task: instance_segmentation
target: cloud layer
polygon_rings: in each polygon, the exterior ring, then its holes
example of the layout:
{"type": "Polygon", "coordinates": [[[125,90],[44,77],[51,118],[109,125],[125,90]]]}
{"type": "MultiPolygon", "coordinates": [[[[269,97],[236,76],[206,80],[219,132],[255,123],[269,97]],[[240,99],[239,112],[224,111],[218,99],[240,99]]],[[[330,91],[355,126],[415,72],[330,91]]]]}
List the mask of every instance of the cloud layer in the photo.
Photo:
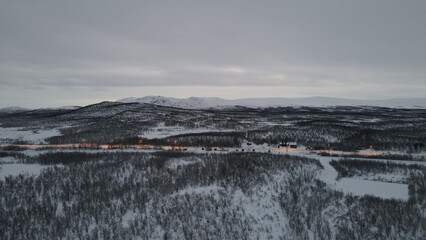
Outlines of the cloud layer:
{"type": "Polygon", "coordinates": [[[63,104],[70,104],[98,99],[123,98],[135,93],[139,96],[152,93],[179,97],[198,96],[219,96],[228,98],[247,97],[290,96],[301,97],[318,95],[334,97],[363,98],[410,97],[424,97],[426,76],[426,31],[424,27],[426,7],[426,1],[320,1],[220,1],[41,1],[33,2],[4,1],[0,3],[0,105],[45,105],[40,95],[47,95],[53,98],[66,95],[66,91],[73,91],[74,100],[70,99],[63,104]]]}

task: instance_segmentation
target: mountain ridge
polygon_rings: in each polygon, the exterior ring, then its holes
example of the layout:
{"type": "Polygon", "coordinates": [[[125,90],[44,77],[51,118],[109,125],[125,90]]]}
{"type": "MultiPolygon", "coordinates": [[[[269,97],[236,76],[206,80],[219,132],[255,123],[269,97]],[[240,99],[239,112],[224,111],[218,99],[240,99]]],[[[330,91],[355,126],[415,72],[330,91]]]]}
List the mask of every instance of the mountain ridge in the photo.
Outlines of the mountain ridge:
{"type": "Polygon", "coordinates": [[[191,97],[182,99],[162,96],[147,96],[139,98],[131,97],[117,100],[117,102],[128,103],[134,102],[141,103],[146,103],[164,106],[192,109],[225,108],[239,106],[260,108],[271,107],[285,107],[290,106],[294,107],[301,106],[322,107],[343,106],[364,106],[396,108],[417,108],[426,109],[426,98],[407,98],[405,99],[397,98],[378,100],[362,100],[354,99],[334,98],[315,96],[316,97],[298,98],[282,98],[278,97],[270,98],[245,98],[232,100],[212,97],[191,97]]]}

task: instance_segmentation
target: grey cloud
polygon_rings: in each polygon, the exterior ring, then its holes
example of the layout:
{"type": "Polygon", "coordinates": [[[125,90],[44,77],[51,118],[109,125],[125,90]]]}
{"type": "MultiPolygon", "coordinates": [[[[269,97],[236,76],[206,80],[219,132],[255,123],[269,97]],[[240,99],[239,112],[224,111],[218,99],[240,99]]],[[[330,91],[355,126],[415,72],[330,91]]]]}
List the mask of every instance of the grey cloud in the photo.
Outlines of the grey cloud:
{"type": "MultiPolygon", "coordinates": [[[[74,87],[84,87],[96,89],[100,86],[112,88],[122,87],[213,86],[243,86],[320,87],[317,93],[309,87],[309,93],[325,96],[336,93],[328,90],[338,86],[356,89],[362,84],[380,86],[376,91],[383,91],[383,95],[399,95],[395,89],[403,82],[413,90],[423,85],[426,77],[426,31],[424,27],[426,7],[426,1],[414,0],[409,2],[392,0],[335,1],[246,1],[83,1],[77,0],[64,2],[50,1],[1,1],[0,6],[0,79],[1,89],[13,88],[74,87]]],[[[188,91],[186,95],[191,97],[192,92],[188,91]]]]}

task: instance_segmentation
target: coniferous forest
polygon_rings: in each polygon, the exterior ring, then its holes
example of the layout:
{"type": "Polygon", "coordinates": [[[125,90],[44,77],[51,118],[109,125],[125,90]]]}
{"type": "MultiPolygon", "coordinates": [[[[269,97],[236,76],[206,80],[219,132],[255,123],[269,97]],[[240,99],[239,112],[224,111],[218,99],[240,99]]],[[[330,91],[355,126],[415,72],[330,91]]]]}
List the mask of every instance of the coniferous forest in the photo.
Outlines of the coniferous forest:
{"type": "Polygon", "coordinates": [[[39,142],[29,138],[1,137],[0,174],[12,164],[22,167],[34,167],[41,170],[31,173],[5,174],[0,181],[0,239],[346,239],[424,239],[426,227],[426,172],[424,158],[426,130],[424,110],[340,107],[330,109],[309,107],[257,109],[244,108],[226,109],[191,110],[145,104],[105,102],[76,109],[37,110],[0,116],[1,129],[5,132],[24,133],[35,136],[41,132],[54,132],[39,142]],[[353,181],[358,180],[389,184],[398,184],[402,198],[382,197],[376,194],[356,194],[337,187],[341,179],[353,181]],[[289,152],[283,143],[294,142],[298,145],[289,152]]]}
{"type": "Polygon", "coordinates": [[[70,152],[52,153],[22,158],[23,162],[35,162],[49,166],[37,177],[22,175],[7,178],[0,182],[1,203],[0,214],[0,233],[3,239],[193,239],[266,239],[270,238],[289,239],[384,239],[420,239],[425,235],[424,198],[415,197],[417,190],[413,191],[409,202],[368,197],[345,196],[342,192],[332,190],[316,178],[323,166],[316,160],[286,155],[268,155],[260,153],[197,154],[174,152],[140,153],[133,152],[87,153],[70,152]]]}

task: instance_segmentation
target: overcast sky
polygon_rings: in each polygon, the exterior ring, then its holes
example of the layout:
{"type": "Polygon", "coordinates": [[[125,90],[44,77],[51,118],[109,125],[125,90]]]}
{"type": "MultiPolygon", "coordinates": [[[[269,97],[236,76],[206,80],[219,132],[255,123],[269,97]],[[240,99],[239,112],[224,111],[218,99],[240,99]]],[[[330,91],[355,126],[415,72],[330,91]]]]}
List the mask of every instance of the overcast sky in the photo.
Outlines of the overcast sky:
{"type": "Polygon", "coordinates": [[[426,0],[396,1],[389,0],[341,1],[283,1],[250,1],[246,0],[184,1],[42,1],[0,1],[0,106],[46,107],[50,106],[81,105],[133,96],[160,95],[175,97],[206,96],[232,99],[252,97],[302,97],[319,96],[364,99],[407,98],[426,97],[426,0]]]}

